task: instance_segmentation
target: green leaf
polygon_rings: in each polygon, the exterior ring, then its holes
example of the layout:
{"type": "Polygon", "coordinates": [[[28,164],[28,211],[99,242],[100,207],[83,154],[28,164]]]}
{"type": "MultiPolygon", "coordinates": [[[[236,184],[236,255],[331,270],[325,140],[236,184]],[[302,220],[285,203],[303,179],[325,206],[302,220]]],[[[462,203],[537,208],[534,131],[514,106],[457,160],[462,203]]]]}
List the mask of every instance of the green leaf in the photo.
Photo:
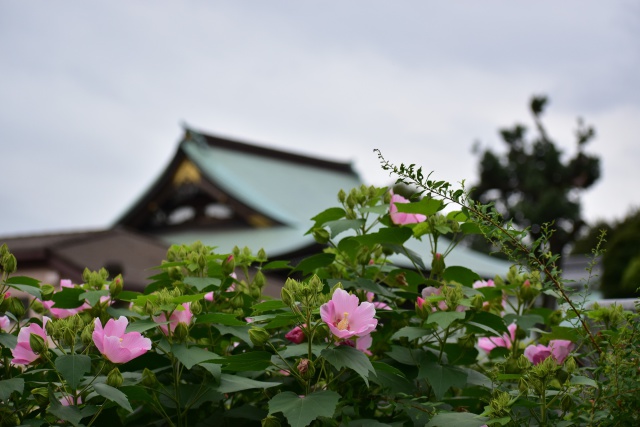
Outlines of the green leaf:
{"type": "Polygon", "coordinates": [[[13,285],[22,285],[39,288],[40,281],[36,279],[30,277],[24,276],[15,276],[8,278],[5,282],[6,284],[13,285]]]}
{"type": "Polygon", "coordinates": [[[318,268],[326,266],[332,263],[335,258],[335,254],[325,253],[321,253],[310,256],[304,259],[295,267],[294,271],[301,271],[303,275],[307,275],[311,273],[318,268]]]}
{"type": "Polygon", "coordinates": [[[288,312],[284,313],[277,314],[275,318],[268,322],[264,327],[267,329],[280,328],[280,327],[289,326],[294,324],[298,318],[296,314],[288,312]]]}
{"type": "Polygon", "coordinates": [[[384,248],[388,249],[394,253],[399,254],[405,256],[423,270],[427,269],[424,263],[421,255],[414,251],[402,245],[386,244],[384,248]]]}
{"type": "Polygon", "coordinates": [[[573,385],[583,385],[593,387],[598,387],[598,386],[597,382],[590,378],[583,376],[573,376],[569,382],[573,385]]]}
{"type": "Polygon", "coordinates": [[[221,393],[230,393],[249,389],[260,388],[264,389],[280,385],[282,384],[278,382],[265,382],[253,380],[252,379],[236,375],[222,373],[220,377],[220,384],[213,388],[221,393]]]}
{"type": "Polygon", "coordinates": [[[307,427],[312,421],[321,416],[332,418],[340,398],[339,394],[329,390],[312,393],[301,397],[290,391],[280,393],[273,397],[269,402],[269,414],[282,412],[289,423],[292,427],[307,427]]]}
{"type": "Polygon", "coordinates": [[[362,227],[365,223],[364,219],[355,219],[351,220],[345,219],[338,219],[340,220],[330,221],[323,224],[331,229],[331,238],[334,238],[343,232],[347,230],[352,229],[356,230],[362,227]]]}
{"type": "Polygon", "coordinates": [[[77,427],[80,425],[80,422],[84,416],[76,406],[63,406],[58,400],[55,396],[55,394],[49,386],[49,407],[47,408],[47,412],[53,415],[58,419],[68,422],[77,427]]]}
{"type": "Polygon", "coordinates": [[[29,294],[35,297],[35,298],[42,299],[40,288],[29,285],[15,284],[11,284],[13,285],[8,285],[12,288],[17,289],[24,292],[29,294]]]}
{"type": "Polygon", "coordinates": [[[60,308],[67,309],[76,308],[80,306],[84,303],[84,298],[80,298],[81,295],[85,293],[85,290],[80,288],[63,288],[62,290],[57,292],[53,295],[52,299],[55,303],[53,308],[60,308]]]}
{"type": "Polygon", "coordinates": [[[510,313],[509,313],[504,316],[505,323],[510,324],[515,321],[516,323],[521,329],[526,331],[532,328],[537,324],[541,324],[545,322],[542,316],[529,314],[520,316],[510,313]]]}
{"type": "Polygon", "coordinates": [[[477,312],[472,315],[466,325],[471,325],[475,327],[484,331],[488,331],[496,336],[500,336],[505,333],[509,333],[508,329],[505,323],[503,318],[492,313],[486,312],[477,312]]]}
{"type": "Polygon", "coordinates": [[[377,232],[354,237],[353,239],[363,245],[371,247],[376,244],[384,244],[401,245],[412,237],[413,233],[411,229],[406,227],[395,227],[391,228],[382,228],[377,232]]]}
{"type": "Polygon", "coordinates": [[[232,326],[243,326],[247,325],[247,323],[238,319],[237,319],[236,315],[228,313],[208,313],[201,315],[197,316],[196,321],[197,324],[204,323],[215,323],[223,325],[232,326]]]}
{"type": "Polygon", "coordinates": [[[398,208],[398,212],[422,214],[428,216],[435,214],[443,208],[443,203],[441,200],[435,199],[429,197],[425,197],[418,202],[408,203],[395,203],[396,207],[398,208]]]}
{"type": "Polygon", "coordinates": [[[86,299],[88,303],[92,306],[95,306],[99,301],[101,297],[105,296],[109,296],[109,291],[105,289],[106,290],[98,290],[88,291],[83,293],[79,295],[79,298],[84,299],[86,299]]]}
{"type": "Polygon", "coordinates": [[[17,336],[16,336],[12,334],[4,333],[0,333],[0,345],[7,348],[13,349],[16,347],[17,343],[17,336]]]}
{"type": "Polygon", "coordinates": [[[223,364],[223,369],[227,371],[265,371],[271,364],[271,354],[265,351],[254,351],[250,352],[235,355],[227,356],[222,359],[213,360],[214,363],[219,363],[223,364]]]}
{"type": "Polygon", "coordinates": [[[138,296],[142,296],[143,294],[139,292],[124,290],[119,294],[118,295],[118,300],[127,301],[129,302],[135,300],[138,296]]]}
{"type": "Polygon", "coordinates": [[[263,271],[270,270],[286,269],[290,269],[294,268],[289,265],[289,261],[281,260],[277,261],[273,261],[266,264],[261,268],[263,271]]]}
{"type": "Polygon", "coordinates": [[[170,322],[156,322],[150,319],[144,319],[142,320],[137,320],[128,324],[125,332],[143,332],[156,327],[161,324],[166,324],[170,322]]]}
{"type": "Polygon", "coordinates": [[[217,385],[218,384],[220,383],[221,373],[221,367],[219,364],[203,362],[198,365],[200,366],[209,372],[213,377],[217,385]]]}
{"type": "Polygon", "coordinates": [[[60,355],[55,361],[55,366],[58,371],[67,382],[72,389],[75,390],[84,377],[84,374],[90,372],[91,368],[91,359],[89,356],[80,354],[71,354],[69,355],[60,355]]]}
{"type": "Polygon", "coordinates": [[[352,347],[343,345],[341,346],[324,349],[321,354],[327,361],[337,369],[348,368],[353,370],[360,375],[368,386],[368,376],[370,372],[375,374],[375,371],[368,357],[362,352],[352,347]]]}
{"type": "Polygon", "coordinates": [[[402,346],[392,345],[392,350],[385,353],[393,359],[403,364],[413,366],[419,366],[424,359],[426,354],[423,350],[417,349],[410,349],[402,346]]]}
{"type": "Polygon", "coordinates": [[[252,347],[253,345],[251,341],[248,332],[251,326],[228,326],[217,324],[213,324],[211,325],[217,329],[221,335],[229,334],[236,337],[240,339],[252,347]]]}
{"type": "Polygon", "coordinates": [[[95,383],[93,386],[96,393],[117,404],[128,411],[133,413],[133,410],[126,395],[119,390],[106,384],[100,383],[95,383]]]}
{"type": "Polygon", "coordinates": [[[170,299],[171,303],[179,304],[184,303],[197,301],[201,301],[204,297],[206,293],[201,293],[199,294],[187,295],[183,295],[170,299]]]}
{"type": "Polygon", "coordinates": [[[435,311],[437,312],[430,313],[427,319],[427,323],[436,323],[440,328],[444,329],[457,320],[461,320],[465,318],[465,312],[459,312],[435,311]]]}
{"type": "Polygon", "coordinates": [[[314,224],[305,234],[310,234],[314,228],[322,227],[326,225],[327,222],[334,221],[338,220],[345,217],[346,213],[344,209],[337,207],[333,207],[325,210],[312,218],[310,219],[316,222],[314,224]]]}
{"type": "Polygon", "coordinates": [[[210,286],[217,288],[219,288],[221,284],[221,280],[217,278],[209,277],[187,277],[183,280],[185,284],[195,287],[199,292],[206,288],[210,286]]]}
{"type": "Polygon", "coordinates": [[[256,304],[251,307],[254,312],[258,312],[276,310],[288,307],[280,300],[270,300],[272,301],[267,301],[256,304]]]}
{"type": "Polygon", "coordinates": [[[112,306],[108,306],[106,310],[107,314],[116,319],[118,319],[121,315],[126,317],[139,319],[147,316],[130,310],[126,308],[116,308],[112,306]]]}
{"type": "Polygon", "coordinates": [[[398,369],[382,362],[371,362],[375,370],[375,375],[370,376],[372,381],[379,384],[383,387],[388,388],[393,393],[400,393],[409,394],[413,393],[415,387],[413,383],[407,379],[404,373],[398,369]]]}
{"type": "Polygon", "coordinates": [[[460,387],[466,386],[467,377],[467,373],[454,367],[443,366],[435,362],[429,361],[425,361],[420,367],[418,378],[426,378],[431,386],[437,400],[441,400],[444,394],[451,386],[460,387]]]}
{"type": "Polygon", "coordinates": [[[480,427],[488,423],[489,418],[480,416],[469,412],[455,412],[451,413],[439,413],[435,415],[425,427],[447,427],[451,426],[462,427],[480,427]]]}
{"type": "Polygon", "coordinates": [[[450,266],[452,267],[447,267],[443,273],[443,278],[447,281],[454,281],[461,284],[465,286],[471,287],[474,282],[482,279],[479,275],[471,270],[465,267],[457,266],[450,266]]]}
{"type": "Polygon", "coordinates": [[[171,347],[172,354],[188,369],[190,369],[195,365],[203,362],[216,360],[221,358],[221,356],[198,347],[188,347],[184,344],[176,344],[171,347]]]}
{"type": "Polygon", "coordinates": [[[409,326],[405,326],[394,333],[391,339],[398,339],[406,336],[409,340],[413,340],[425,336],[428,332],[426,329],[418,327],[409,326]]]}
{"type": "Polygon", "coordinates": [[[0,400],[7,402],[13,392],[17,392],[21,394],[24,388],[24,379],[20,378],[14,378],[0,381],[0,400]]]}
{"type": "Polygon", "coordinates": [[[479,226],[475,223],[469,222],[467,222],[460,225],[460,227],[461,231],[465,234],[482,234],[482,232],[479,226]]]}

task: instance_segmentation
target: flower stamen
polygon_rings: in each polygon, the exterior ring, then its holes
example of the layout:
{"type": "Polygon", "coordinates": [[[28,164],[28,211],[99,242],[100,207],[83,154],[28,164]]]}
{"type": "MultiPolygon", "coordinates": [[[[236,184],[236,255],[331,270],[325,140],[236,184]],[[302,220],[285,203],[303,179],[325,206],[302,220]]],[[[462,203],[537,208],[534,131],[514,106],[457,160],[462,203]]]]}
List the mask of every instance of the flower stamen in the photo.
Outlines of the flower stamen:
{"type": "Polygon", "coordinates": [[[343,318],[338,322],[337,327],[339,330],[343,330],[348,329],[349,325],[348,320],[349,313],[344,311],[343,318]]]}

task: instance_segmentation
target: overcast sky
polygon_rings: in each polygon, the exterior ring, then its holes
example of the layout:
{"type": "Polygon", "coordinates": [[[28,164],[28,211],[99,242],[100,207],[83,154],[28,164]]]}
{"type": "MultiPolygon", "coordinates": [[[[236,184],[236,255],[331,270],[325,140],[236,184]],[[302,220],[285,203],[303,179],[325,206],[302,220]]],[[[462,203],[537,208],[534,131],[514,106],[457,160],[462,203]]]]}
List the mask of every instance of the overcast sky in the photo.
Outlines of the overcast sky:
{"type": "Polygon", "coordinates": [[[503,148],[496,130],[519,122],[531,126],[528,103],[533,94],[547,94],[551,100],[544,117],[550,133],[568,155],[575,151],[576,118],[582,117],[596,128],[597,137],[586,149],[602,158],[602,179],[583,195],[583,212],[588,220],[621,218],[640,202],[640,2],[601,0],[513,2],[501,1],[216,1],[0,1],[0,236],[108,227],[154,180],[174,154],[185,123],[201,131],[334,160],[351,161],[366,184],[387,185],[392,179],[380,169],[372,150],[377,147],[394,162],[418,163],[441,179],[476,181],[478,160],[471,150],[474,143],[499,150],[503,148]]]}

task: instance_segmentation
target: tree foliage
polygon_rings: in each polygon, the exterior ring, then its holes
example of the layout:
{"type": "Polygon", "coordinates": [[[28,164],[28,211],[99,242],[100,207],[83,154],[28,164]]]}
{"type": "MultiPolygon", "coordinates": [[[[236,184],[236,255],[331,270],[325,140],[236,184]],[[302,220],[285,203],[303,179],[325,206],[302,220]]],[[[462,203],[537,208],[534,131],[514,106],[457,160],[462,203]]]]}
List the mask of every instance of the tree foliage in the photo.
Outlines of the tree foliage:
{"type": "Polygon", "coordinates": [[[553,223],[554,233],[549,241],[550,249],[554,254],[562,254],[567,244],[573,241],[584,224],[580,210],[580,191],[593,185],[600,176],[600,165],[599,158],[585,153],[585,146],[595,135],[595,130],[578,119],[578,127],[576,131],[577,151],[571,158],[564,160],[562,152],[548,134],[542,122],[541,118],[548,101],[545,96],[532,97],[530,108],[538,134],[531,139],[527,138],[527,128],[521,124],[500,130],[501,139],[508,146],[505,154],[499,154],[487,148],[481,155],[479,169],[480,179],[470,196],[483,203],[494,203],[496,208],[503,216],[505,220],[512,220],[518,227],[530,227],[531,238],[536,239],[541,235],[542,226],[546,223],[553,223]]]}

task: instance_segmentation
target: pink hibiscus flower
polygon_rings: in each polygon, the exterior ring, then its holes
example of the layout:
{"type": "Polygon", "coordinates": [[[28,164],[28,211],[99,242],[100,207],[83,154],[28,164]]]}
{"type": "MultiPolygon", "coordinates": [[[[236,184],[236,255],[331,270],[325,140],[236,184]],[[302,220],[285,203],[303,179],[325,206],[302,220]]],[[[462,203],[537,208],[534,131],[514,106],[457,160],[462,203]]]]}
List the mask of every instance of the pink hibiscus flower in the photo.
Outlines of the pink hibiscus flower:
{"type": "Polygon", "coordinates": [[[482,337],[478,339],[478,347],[487,353],[490,353],[494,348],[499,347],[503,347],[509,349],[511,348],[514,341],[515,341],[517,325],[513,323],[508,326],[508,333],[504,333],[502,337],[482,337]]]}
{"type": "Polygon", "coordinates": [[[400,195],[392,194],[390,204],[390,217],[393,223],[399,225],[414,223],[418,223],[422,222],[426,220],[426,216],[421,214],[417,214],[398,212],[398,209],[395,203],[410,203],[410,201],[400,195]]]}
{"type": "Polygon", "coordinates": [[[53,344],[46,333],[45,327],[50,318],[43,316],[43,326],[33,323],[29,324],[29,326],[21,328],[18,334],[17,343],[16,347],[12,351],[12,364],[29,365],[38,359],[40,355],[35,353],[31,348],[30,339],[31,334],[39,335],[50,348],[53,344]]]}
{"type": "Polygon", "coordinates": [[[139,332],[124,333],[129,322],[126,317],[122,316],[115,320],[110,318],[103,329],[100,319],[96,318],[94,322],[95,328],[92,337],[97,349],[109,360],[114,363],[125,363],[144,354],[151,349],[151,340],[143,337],[139,332]]]}
{"type": "Polygon", "coordinates": [[[556,360],[558,364],[562,364],[573,348],[573,342],[566,340],[550,340],[548,347],[541,344],[528,346],[524,351],[524,354],[530,362],[536,365],[540,363],[551,356],[556,360]]]}
{"type": "Polygon", "coordinates": [[[331,300],[321,306],[320,310],[321,318],[329,327],[333,335],[339,339],[347,339],[353,337],[361,337],[370,333],[375,330],[378,322],[375,318],[375,309],[374,305],[368,302],[359,303],[358,297],[347,292],[341,289],[336,289],[331,300]]]}
{"type": "MultiPolygon", "coordinates": [[[[171,314],[169,318],[169,324],[160,324],[159,326],[162,331],[165,335],[169,335],[169,330],[174,331],[179,323],[183,323],[188,327],[192,321],[193,315],[190,309],[190,303],[184,303],[177,306],[176,308],[171,314]]],[[[161,313],[161,314],[153,318],[155,322],[160,323],[166,321],[166,317],[165,313],[161,313]]]]}
{"type": "Polygon", "coordinates": [[[296,327],[289,331],[285,336],[286,339],[293,343],[298,344],[302,343],[304,341],[305,337],[304,331],[298,326],[296,326],[296,327]]]}

